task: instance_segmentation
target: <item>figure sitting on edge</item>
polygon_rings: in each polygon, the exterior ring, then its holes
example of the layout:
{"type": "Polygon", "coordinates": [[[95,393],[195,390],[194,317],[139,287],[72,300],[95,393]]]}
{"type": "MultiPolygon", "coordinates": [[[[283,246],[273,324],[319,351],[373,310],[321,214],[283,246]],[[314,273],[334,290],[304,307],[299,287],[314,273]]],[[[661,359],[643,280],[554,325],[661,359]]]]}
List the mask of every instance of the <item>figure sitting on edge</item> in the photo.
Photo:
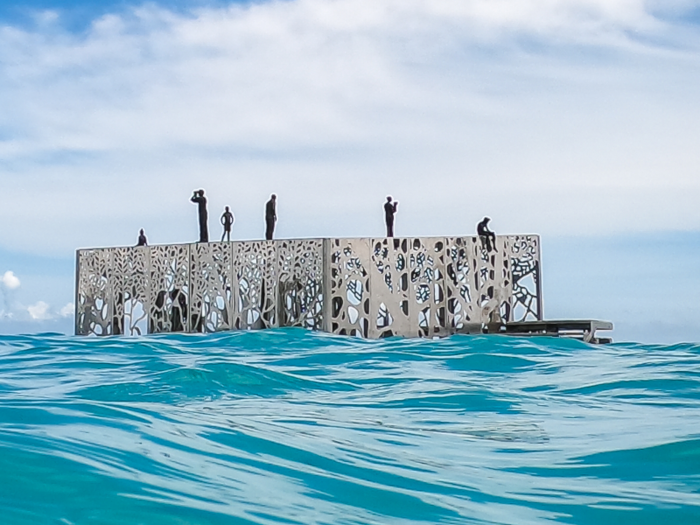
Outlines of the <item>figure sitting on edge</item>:
{"type": "Polygon", "coordinates": [[[384,205],[385,215],[385,219],[387,231],[387,237],[389,238],[394,236],[393,225],[394,227],[394,215],[397,211],[398,201],[392,202],[392,197],[387,195],[387,201],[384,205]]]}
{"type": "Polygon", "coordinates": [[[266,203],[265,214],[266,231],[265,236],[266,240],[272,240],[276,221],[277,220],[276,211],[276,195],[272,193],[270,200],[266,203]]]}
{"type": "Polygon", "coordinates": [[[224,230],[222,235],[221,242],[223,242],[225,236],[227,239],[230,243],[230,236],[231,228],[235,220],[234,216],[227,205],[224,212],[221,217],[221,223],[223,226],[224,230]]]}
{"type": "Polygon", "coordinates": [[[207,221],[208,217],[206,205],[207,200],[204,196],[204,190],[200,189],[201,190],[195,190],[190,200],[198,205],[199,224],[200,236],[199,242],[204,243],[209,242],[207,221]]]}
{"type": "Polygon", "coordinates": [[[138,246],[147,246],[147,239],[144,232],[144,229],[140,229],[137,245],[138,246]]]}
{"type": "Polygon", "coordinates": [[[488,252],[492,251],[492,249],[495,249],[496,243],[496,237],[494,232],[488,229],[489,217],[485,217],[482,221],[478,223],[477,228],[477,233],[481,240],[483,246],[484,244],[488,252]]]}

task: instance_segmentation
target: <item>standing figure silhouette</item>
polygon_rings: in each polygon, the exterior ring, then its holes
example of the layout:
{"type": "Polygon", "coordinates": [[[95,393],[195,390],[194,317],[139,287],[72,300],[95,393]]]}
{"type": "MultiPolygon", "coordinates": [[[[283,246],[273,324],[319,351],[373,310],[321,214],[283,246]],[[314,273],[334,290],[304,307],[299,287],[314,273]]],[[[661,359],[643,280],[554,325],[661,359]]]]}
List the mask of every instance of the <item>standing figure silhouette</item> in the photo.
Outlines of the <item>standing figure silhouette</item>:
{"type": "Polygon", "coordinates": [[[266,240],[272,240],[276,221],[277,220],[276,211],[276,195],[272,193],[270,200],[266,203],[265,214],[266,231],[265,236],[266,240]]]}
{"type": "Polygon", "coordinates": [[[394,232],[393,228],[394,226],[394,215],[397,211],[398,201],[392,202],[392,197],[387,195],[387,201],[384,205],[385,215],[385,219],[387,231],[387,237],[394,237],[394,232]]]}
{"type": "Polygon", "coordinates": [[[204,190],[200,189],[201,190],[195,190],[190,200],[198,205],[199,226],[200,236],[199,242],[204,243],[209,242],[207,220],[208,222],[208,216],[206,204],[207,200],[204,196],[204,190]]]}
{"type": "Polygon", "coordinates": [[[234,216],[227,205],[226,205],[225,210],[220,219],[224,229],[221,240],[223,243],[225,235],[230,242],[230,236],[231,228],[235,220],[234,216]]]}

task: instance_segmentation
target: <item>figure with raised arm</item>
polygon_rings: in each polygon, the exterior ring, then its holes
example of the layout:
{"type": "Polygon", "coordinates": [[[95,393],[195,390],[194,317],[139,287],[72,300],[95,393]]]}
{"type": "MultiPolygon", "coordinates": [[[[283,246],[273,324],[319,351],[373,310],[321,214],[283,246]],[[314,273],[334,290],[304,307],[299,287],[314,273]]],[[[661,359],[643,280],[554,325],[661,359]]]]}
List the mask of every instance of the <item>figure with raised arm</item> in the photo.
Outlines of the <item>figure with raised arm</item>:
{"type": "Polygon", "coordinates": [[[231,228],[235,220],[234,216],[232,212],[230,212],[229,206],[226,206],[224,212],[221,217],[221,223],[224,229],[222,236],[221,242],[223,242],[225,236],[227,239],[230,243],[230,236],[231,228]]]}
{"type": "Polygon", "coordinates": [[[486,248],[489,253],[493,249],[495,249],[496,243],[495,244],[496,238],[495,233],[488,228],[488,224],[490,220],[489,216],[484,218],[482,221],[478,223],[477,228],[477,233],[482,243],[486,248]]]}
{"type": "Polygon", "coordinates": [[[145,237],[144,229],[140,229],[137,245],[138,246],[146,246],[148,245],[146,235],[145,237]]]}
{"type": "Polygon", "coordinates": [[[208,222],[208,216],[206,204],[207,204],[207,200],[204,196],[204,190],[200,189],[194,191],[193,195],[190,200],[198,205],[199,226],[200,236],[199,242],[204,243],[209,242],[207,220],[208,222]]]}
{"type": "Polygon", "coordinates": [[[276,195],[272,193],[270,200],[266,204],[265,211],[265,215],[266,231],[265,236],[266,240],[272,240],[275,226],[277,218],[276,213],[276,195]]]}
{"type": "Polygon", "coordinates": [[[392,202],[392,196],[387,196],[387,200],[384,205],[385,215],[385,219],[387,231],[387,237],[394,237],[394,232],[393,228],[394,226],[394,215],[397,211],[398,201],[392,202]]]}

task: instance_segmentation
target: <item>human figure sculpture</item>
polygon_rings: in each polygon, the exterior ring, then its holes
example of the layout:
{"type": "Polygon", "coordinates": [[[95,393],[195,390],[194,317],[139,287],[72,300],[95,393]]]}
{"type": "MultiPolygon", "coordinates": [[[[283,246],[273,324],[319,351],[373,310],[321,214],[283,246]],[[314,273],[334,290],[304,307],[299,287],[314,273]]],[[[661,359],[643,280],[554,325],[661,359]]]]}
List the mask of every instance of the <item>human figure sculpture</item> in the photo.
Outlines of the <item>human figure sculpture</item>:
{"type": "Polygon", "coordinates": [[[140,229],[137,245],[138,246],[146,246],[148,245],[146,235],[145,237],[144,229],[140,229]]]}
{"type": "Polygon", "coordinates": [[[385,219],[387,231],[387,237],[389,238],[394,236],[394,232],[393,228],[394,224],[394,215],[397,211],[398,201],[392,202],[392,197],[387,195],[387,201],[384,205],[385,215],[385,219]]]}
{"type": "Polygon", "coordinates": [[[495,243],[496,237],[494,232],[488,229],[489,217],[485,217],[482,221],[478,223],[477,228],[477,233],[482,243],[486,248],[489,253],[493,249],[495,249],[495,243]]]}
{"type": "Polygon", "coordinates": [[[208,215],[206,206],[207,200],[204,196],[204,190],[200,189],[201,190],[195,190],[190,200],[194,203],[198,204],[199,225],[200,237],[199,242],[202,243],[209,242],[207,221],[208,219],[208,215]]]}
{"type": "Polygon", "coordinates": [[[234,216],[227,205],[226,205],[225,210],[220,219],[224,229],[221,240],[223,242],[225,237],[227,237],[227,240],[230,241],[230,236],[231,228],[235,220],[234,216]]]}
{"type": "Polygon", "coordinates": [[[266,203],[265,214],[266,231],[265,236],[266,240],[272,240],[275,226],[277,218],[276,213],[276,195],[272,193],[270,200],[266,203]]]}

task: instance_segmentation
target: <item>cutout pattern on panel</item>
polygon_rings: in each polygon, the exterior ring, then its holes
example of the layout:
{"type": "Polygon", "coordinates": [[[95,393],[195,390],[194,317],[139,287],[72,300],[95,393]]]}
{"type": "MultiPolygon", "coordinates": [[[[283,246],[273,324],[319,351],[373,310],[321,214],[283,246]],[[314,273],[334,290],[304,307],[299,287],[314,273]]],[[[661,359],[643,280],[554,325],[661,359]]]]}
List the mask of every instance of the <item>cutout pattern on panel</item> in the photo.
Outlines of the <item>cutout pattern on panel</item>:
{"type": "Polygon", "coordinates": [[[446,269],[446,294],[447,326],[450,333],[481,332],[481,316],[476,304],[475,295],[476,285],[473,277],[472,260],[472,254],[477,249],[473,246],[477,241],[475,237],[457,237],[446,239],[445,255],[446,269]]]}
{"type": "Polygon", "coordinates": [[[232,282],[233,296],[233,329],[260,329],[278,326],[276,313],[277,305],[277,262],[275,246],[275,241],[253,241],[249,242],[232,242],[233,256],[233,278],[232,282]]]}
{"type": "Polygon", "coordinates": [[[112,257],[111,261],[113,290],[113,310],[112,333],[116,334],[139,335],[148,333],[148,298],[150,282],[149,269],[150,259],[148,247],[135,247],[131,248],[117,248],[112,251],[112,257]]]}
{"type": "Polygon", "coordinates": [[[370,313],[370,305],[369,240],[365,239],[330,239],[328,251],[329,285],[329,292],[323,296],[329,303],[326,312],[329,317],[328,328],[330,332],[342,335],[356,335],[364,337],[370,337],[370,325],[372,321],[370,313]]]}
{"type": "Polygon", "coordinates": [[[415,238],[410,240],[409,251],[409,265],[410,273],[409,278],[411,283],[413,304],[409,306],[411,310],[411,325],[418,328],[417,336],[428,337],[448,334],[447,325],[445,288],[446,284],[445,255],[446,240],[442,238],[415,238]]]}
{"type": "Polygon", "coordinates": [[[168,246],[150,246],[150,281],[151,285],[149,297],[149,333],[190,331],[188,310],[190,290],[189,281],[190,245],[170,245],[168,246]]]}
{"type": "Polygon", "coordinates": [[[76,308],[76,335],[112,335],[112,309],[113,305],[112,298],[111,275],[111,249],[96,249],[94,250],[80,250],[77,254],[77,262],[78,266],[77,279],[76,308]]]}
{"type": "Polygon", "coordinates": [[[510,320],[510,297],[511,293],[510,258],[508,238],[503,236],[497,236],[494,245],[489,249],[483,238],[475,238],[471,245],[472,273],[474,289],[475,309],[479,314],[476,320],[484,324],[498,324],[510,320]]]}
{"type": "Polygon", "coordinates": [[[190,332],[213,332],[231,329],[233,317],[232,306],[232,248],[231,243],[214,242],[193,244],[190,249],[190,332]]]}
{"type": "Polygon", "coordinates": [[[297,326],[362,337],[415,336],[428,337],[460,332],[480,332],[489,324],[491,329],[509,321],[542,319],[539,236],[499,236],[491,249],[479,237],[284,240],[79,250],[77,254],[76,334],[106,335],[188,331],[205,332],[234,329],[256,329],[280,326],[297,326]]]}
{"type": "Polygon", "coordinates": [[[413,336],[432,336],[446,333],[444,266],[445,248],[445,240],[441,238],[381,238],[371,240],[371,312],[372,326],[371,337],[385,337],[394,335],[413,336]]]}
{"type": "Polygon", "coordinates": [[[280,326],[300,326],[312,329],[322,329],[323,322],[323,241],[318,239],[308,240],[284,240],[276,241],[276,246],[278,257],[278,313],[280,326]]]}
{"type": "Polygon", "coordinates": [[[539,236],[515,236],[509,237],[511,258],[512,276],[513,281],[512,290],[512,316],[511,320],[516,321],[541,320],[543,317],[541,291],[541,276],[540,257],[539,236]]]}

